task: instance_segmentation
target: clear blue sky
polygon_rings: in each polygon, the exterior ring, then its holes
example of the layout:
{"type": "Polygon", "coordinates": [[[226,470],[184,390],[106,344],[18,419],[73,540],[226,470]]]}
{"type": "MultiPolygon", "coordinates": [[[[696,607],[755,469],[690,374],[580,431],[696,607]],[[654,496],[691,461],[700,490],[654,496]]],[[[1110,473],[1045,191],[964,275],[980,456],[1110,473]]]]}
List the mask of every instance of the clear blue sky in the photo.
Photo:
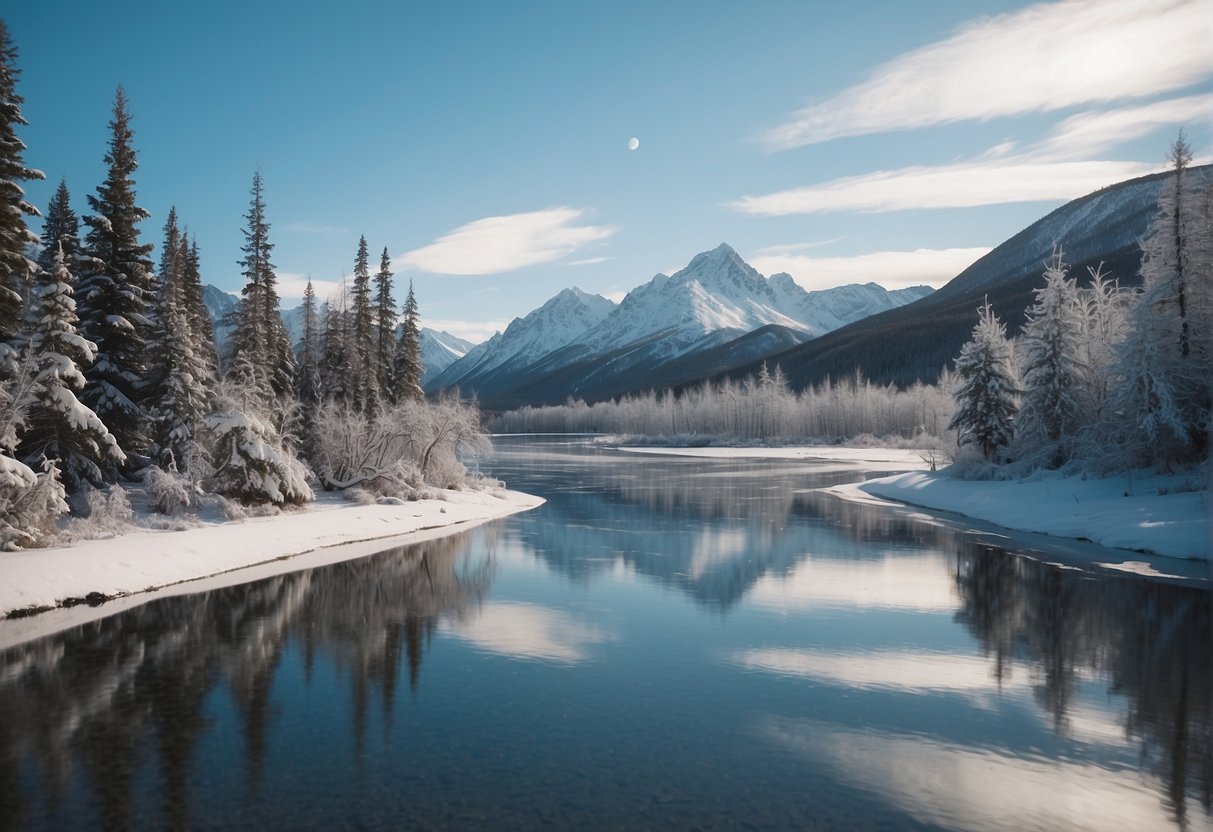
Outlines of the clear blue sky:
{"type": "Polygon", "coordinates": [[[414,280],[424,322],[480,338],[570,285],[615,297],[725,240],[765,273],[786,270],[809,289],[869,279],[891,286],[946,281],[978,255],[1069,198],[1161,166],[1168,142],[1184,124],[1200,158],[1208,157],[1213,24],[1207,0],[1104,0],[1027,5],[1008,2],[610,2],[214,2],[16,3],[2,12],[19,50],[28,162],[48,176],[26,190],[40,208],[65,176],[79,212],[101,178],[114,87],[125,85],[133,112],[139,201],[153,216],[142,227],[145,240],[159,243],[165,213],[172,204],[200,241],[205,281],[238,292],[241,228],[253,169],[261,165],[284,297],[298,297],[301,276],[332,282],[351,271],[359,233],[377,253],[387,245],[401,281],[414,280]]]}

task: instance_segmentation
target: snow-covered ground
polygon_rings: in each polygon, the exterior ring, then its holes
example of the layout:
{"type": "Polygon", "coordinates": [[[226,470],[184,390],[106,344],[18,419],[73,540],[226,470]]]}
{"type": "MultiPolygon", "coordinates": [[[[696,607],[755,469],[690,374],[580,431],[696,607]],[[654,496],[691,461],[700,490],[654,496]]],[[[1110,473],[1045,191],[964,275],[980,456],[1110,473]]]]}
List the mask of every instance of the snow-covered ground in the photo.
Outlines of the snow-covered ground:
{"type": "Polygon", "coordinates": [[[1151,553],[1164,556],[1213,560],[1213,503],[1208,490],[1188,491],[1195,474],[1141,475],[1086,479],[1045,474],[1025,480],[995,481],[955,480],[945,470],[929,472],[929,451],[872,448],[790,447],[774,448],[677,448],[633,447],[620,450],[706,458],[749,458],[824,461],[829,471],[842,466],[872,471],[912,471],[905,473],[827,489],[845,498],[872,501],[876,498],[962,515],[1018,531],[1091,541],[1107,547],[1151,553]]]}
{"type": "Polygon", "coordinates": [[[365,555],[411,541],[420,533],[436,529],[460,531],[474,524],[536,507],[543,499],[517,492],[498,489],[485,491],[443,491],[439,498],[392,505],[357,505],[324,499],[302,510],[235,522],[212,523],[179,531],[137,529],[114,537],[81,541],[71,546],[0,553],[0,617],[16,610],[52,608],[69,599],[83,599],[95,592],[112,599],[240,570],[239,582],[365,555]],[[366,541],[377,541],[369,546],[349,546],[366,541]]]}

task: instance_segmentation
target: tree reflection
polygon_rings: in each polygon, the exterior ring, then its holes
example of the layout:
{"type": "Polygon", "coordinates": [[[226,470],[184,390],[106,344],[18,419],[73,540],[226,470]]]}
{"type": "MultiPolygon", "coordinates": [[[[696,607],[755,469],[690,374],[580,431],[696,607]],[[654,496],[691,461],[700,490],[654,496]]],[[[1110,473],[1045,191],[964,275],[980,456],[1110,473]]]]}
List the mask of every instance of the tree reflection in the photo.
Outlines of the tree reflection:
{"type": "Polygon", "coordinates": [[[62,827],[56,816],[61,799],[74,783],[84,786],[96,813],[95,824],[106,830],[155,825],[176,829],[191,828],[191,766],[198,744],[211,726],[207,701],[217,695],[229,697],[241,722],[247,785],[254,795],[262,782],[275,712],[273,690],[293,640],[308,666],[319,655],[340,666],[350,678],[352,718],[357,735],[365,734],[367,702],[376,689],[390,728],[398,679],[407,663],[410,686],[417,688],[424,649],[440,617],[461,619],[482,600],[492,578],[492,560],[463,557],[468,534],[390,550],[375,556],[202,594],[164,599],[0,653],[0,828],[18,828],[36,818],[43,826],[62,827]],[[154,765],[160,806],[136,805],[145,789],[138,773],[154,765]]]}
{"type": "Polygon", "coordinates": [[[1164,782],[1168,812],[1182,830],[1191,827],[1189,800],[1194,796],[1203,808],[1205,823],[1213,805],[1213,631],[1209,590],[1133,578],[1093,580],[1083,573],[1021,558],[999,549],[960,553],[955,581],[963,604],[957,618],[966,624],[995,662],[994,673],[1002,679],[1012,655],[1027,662],[1038,676],[1034,681],[1034,694],[1058,731],[1066,732],[1072,694],[1085,675],[1096,673],[1111,679],[1111,690],[1127,697],[1126,737],[1139,741],[1144,761],[1164,782]]]}

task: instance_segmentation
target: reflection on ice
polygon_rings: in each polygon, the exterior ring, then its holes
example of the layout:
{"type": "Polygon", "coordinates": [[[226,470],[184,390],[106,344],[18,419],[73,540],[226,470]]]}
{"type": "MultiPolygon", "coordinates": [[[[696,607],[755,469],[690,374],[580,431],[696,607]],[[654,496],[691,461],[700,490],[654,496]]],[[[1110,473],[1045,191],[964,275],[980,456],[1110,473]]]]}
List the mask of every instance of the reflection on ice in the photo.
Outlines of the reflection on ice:
{"type": "Polygon", "coordinates": [[[612,636],[599,628],[581,621],[565,612],[532,604],[501,602],[484,604],[479,614],[457,623],[443,623],[441,629],[467,641],[486,651],[524,660],[537,660],[571,664],[589,659],[587,647],[612,640],[612,636]]]}
{"type": "Polygon", "coordinates": [[[1133,770],[1106,770],[1080,762],[1019,757],[906,735],[874,735],[809,720],[770,718],[759,728],[762,735],[826,765],[839,778],[903,810],[918,821],[951,829],[990,832],[1061,829],[1138,832],[1159,827],[1162,817],[1157,793],[1133,770]]]}

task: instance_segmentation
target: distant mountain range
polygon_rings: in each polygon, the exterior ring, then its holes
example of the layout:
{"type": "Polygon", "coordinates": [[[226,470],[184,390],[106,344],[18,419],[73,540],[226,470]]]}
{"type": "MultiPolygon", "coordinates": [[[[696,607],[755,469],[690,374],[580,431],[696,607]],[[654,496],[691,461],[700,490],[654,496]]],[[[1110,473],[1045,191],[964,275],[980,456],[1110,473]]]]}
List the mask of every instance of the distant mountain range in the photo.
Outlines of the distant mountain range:
{"type": "MultiPolygon", "coordinates": [[[[780,366],[793,388],[849,375],[858,369],[875,382],[908,385],[916,380],[933,381],[957,354],[975,322],[977,306],[987,297],[1012,334],[1017,333],[1054,243],[1062,245],[1073,274],[1084,281],[1087,267],[1102,264],[1125,285],[1135,285],[1140,261],[1139,241],[1147,234],[1166,173],[1117,184],[1063,205],[994,249],[936,292],[926,285],[890,291],[872,282],[807,292],[786,273],[763,277],[726,244],[698,255],[674,275],[660,274],[629,292],[620,303],[570,287],[481,344],[473,344],[445,332],[422,329],[423,386],[429,393],[452,388],[477,397],[490,410],[557,402],[573,397],[591,402],[623,394],[747,376],[763,365],[780,366]]],[[[239,303],[239,298],[208,285],[203,294],[213,319],[219,321],[239,303]]],[[[294,342],[301,336],[302,306],[283,311],[284,320],[294,342]]],[[[1213,165],[1190,169],[1193,177],[1213,179],[1213,165]]],[[[226,340],[228,327],[216,324],[217,342],[226,340]]]]}
{"type": "Polygon", "coordinates": [[[495,408],[562,401],[571,396],[593,401],[632,391],[675,384],[715,367],[725,367],[795,345],[872,314],[909,303],[931,293],[931,287],[921,286],[889,292],[874,283],[807,292],[786,273],[764,278],[725,243],[701,254],[674,275],[659,274],[627,294],[620,304],[576,289],[566,289],[448,367],[428,383],[427,391],[456,388],[467,394],[475,393],[486,407],[495,408]]]}

